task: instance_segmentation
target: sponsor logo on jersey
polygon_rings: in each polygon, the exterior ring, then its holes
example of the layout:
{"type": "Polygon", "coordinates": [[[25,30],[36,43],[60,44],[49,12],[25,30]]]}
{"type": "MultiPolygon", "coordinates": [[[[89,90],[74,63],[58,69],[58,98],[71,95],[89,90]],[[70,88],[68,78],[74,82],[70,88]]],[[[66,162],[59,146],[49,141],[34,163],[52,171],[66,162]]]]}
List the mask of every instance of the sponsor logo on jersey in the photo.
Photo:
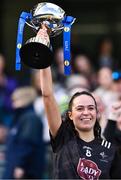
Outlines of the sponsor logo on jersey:
{"type": "Polygon", "coordinates": [[[101,173],[101,171],[98,167],[96,163],[90,160],[88,160],[84,158],[81,159],[80,157],[79,162],[77,168],[78,175],[84,180],[90,179],[89,180],[99,179],[99,177],[101,173]]]}
{"type": "Polygon", "coordinates": [[[105,154],[105,152],[101,152],[100,154],[101,158],[100,161],[107,162],[108,162],[107,157],[108,159],[108,155],[105,154]]]}
{"type": "Polygon", "coordinates": [[[100,154],[103,159],[107,157],[109,157],[104,153],[106,152],[101,152],[100,154]]]}

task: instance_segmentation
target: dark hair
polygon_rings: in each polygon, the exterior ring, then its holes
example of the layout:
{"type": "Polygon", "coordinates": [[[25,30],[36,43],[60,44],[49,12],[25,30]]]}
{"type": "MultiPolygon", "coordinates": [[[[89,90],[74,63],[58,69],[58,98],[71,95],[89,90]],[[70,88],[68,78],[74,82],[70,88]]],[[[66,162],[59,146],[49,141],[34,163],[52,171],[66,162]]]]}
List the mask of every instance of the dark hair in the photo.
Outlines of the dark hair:
{"type": "MultiPolygon", "coordinates": [[[[92,94],[86,91],[81,91],[83,92],[76,92],[72,97],[69,102],[68,109],[68,110],[66,113],[65,119],[67,120],[73,130],[75,131],[75,128],[72,120],[71,122],[68,114],[68,112],[69,111],[73,110],[72,109],[72,106],[73,100],[77,97],[81,95],[86,95],[92,97],[92,98],[94,101],[97,113],[98,113],[96,100],[95,99],[92,94]]],[[[98,138],[101,138],[101,128],[99,124],[99,119],[96,119],[96,122],[94,126],[94,136],[98,138]]]]}

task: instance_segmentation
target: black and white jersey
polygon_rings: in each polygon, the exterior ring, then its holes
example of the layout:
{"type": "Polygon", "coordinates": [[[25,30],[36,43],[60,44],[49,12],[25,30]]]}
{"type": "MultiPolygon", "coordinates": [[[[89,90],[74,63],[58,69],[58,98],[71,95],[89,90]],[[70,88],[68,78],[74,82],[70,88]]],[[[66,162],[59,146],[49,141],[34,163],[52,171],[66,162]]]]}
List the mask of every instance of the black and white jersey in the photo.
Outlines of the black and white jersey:
{"type": "Polygon", "coordinates": [[[74,134],[67,125],[66,122],[63,122],[56,136],[53,140],[51,136],[51,142],[54,154],[54,178],[59,179],[85,179],[83,180],[92,179],[117,179],[117,178],[121,179],[121,162],[120,157],[114,146],[109,142],[103,139],[98,140],[100,139],[95,138],[94,140],[90,142],[86,142],[81,139],[77,136],[74,135],[74,134]]]}
{"type": "Polygon", "coordinates": [[[113,142],[119,149],[121,146],[121,130],[119,129],[118,128],[116,124],[116,121],[110,120],[108,120],[105,130],[103,134],[104,136],[108,141],[113,142]]]}

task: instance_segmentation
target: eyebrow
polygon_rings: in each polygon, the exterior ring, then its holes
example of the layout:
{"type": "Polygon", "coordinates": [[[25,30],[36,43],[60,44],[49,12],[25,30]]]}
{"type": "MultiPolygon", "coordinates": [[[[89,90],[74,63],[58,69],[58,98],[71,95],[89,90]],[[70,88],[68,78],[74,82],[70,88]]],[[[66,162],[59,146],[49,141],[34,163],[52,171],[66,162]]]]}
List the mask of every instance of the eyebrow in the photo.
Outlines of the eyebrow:
{"type": "Polygon", "coordinates": [[[76,106],[75,107],[75,108],[80,107],[97,107],[94,105],[88,105],[86,106],[82,105],[78,105],[76,106]]]}

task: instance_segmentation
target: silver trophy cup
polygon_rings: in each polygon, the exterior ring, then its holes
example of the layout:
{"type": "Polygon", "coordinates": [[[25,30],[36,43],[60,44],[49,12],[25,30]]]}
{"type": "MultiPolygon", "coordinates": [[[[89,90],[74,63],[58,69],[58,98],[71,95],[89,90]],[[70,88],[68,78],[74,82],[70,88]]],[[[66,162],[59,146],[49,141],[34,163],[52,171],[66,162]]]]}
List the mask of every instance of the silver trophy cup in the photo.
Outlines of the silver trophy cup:
{"type": "MultiPolygon", "coordinates": [[[[65,11],[61,8],[53,3],[44,2],[42,3],[38,3],[31,11],[32,16],[31,20],[27,21],[26,24],[27,24],[37,33],[39,29],[40,29],[42,24],[45,24],[48,30],[47,32],[48,32],[49,37],[53,37],[56,36],[62,32],[64,28],[62,21],[65,15],[65,11]]],[[[42,37],[32,37],[21,47],[20,52],[20,57],[24,64],[32,68],[38,69],[42,69],[47,67],[51,65],[53,60],[53,56],[52,49],[50,43],[47,44],[46,41],[42,41],[44,40],[40,38],[42,37]]]]}

